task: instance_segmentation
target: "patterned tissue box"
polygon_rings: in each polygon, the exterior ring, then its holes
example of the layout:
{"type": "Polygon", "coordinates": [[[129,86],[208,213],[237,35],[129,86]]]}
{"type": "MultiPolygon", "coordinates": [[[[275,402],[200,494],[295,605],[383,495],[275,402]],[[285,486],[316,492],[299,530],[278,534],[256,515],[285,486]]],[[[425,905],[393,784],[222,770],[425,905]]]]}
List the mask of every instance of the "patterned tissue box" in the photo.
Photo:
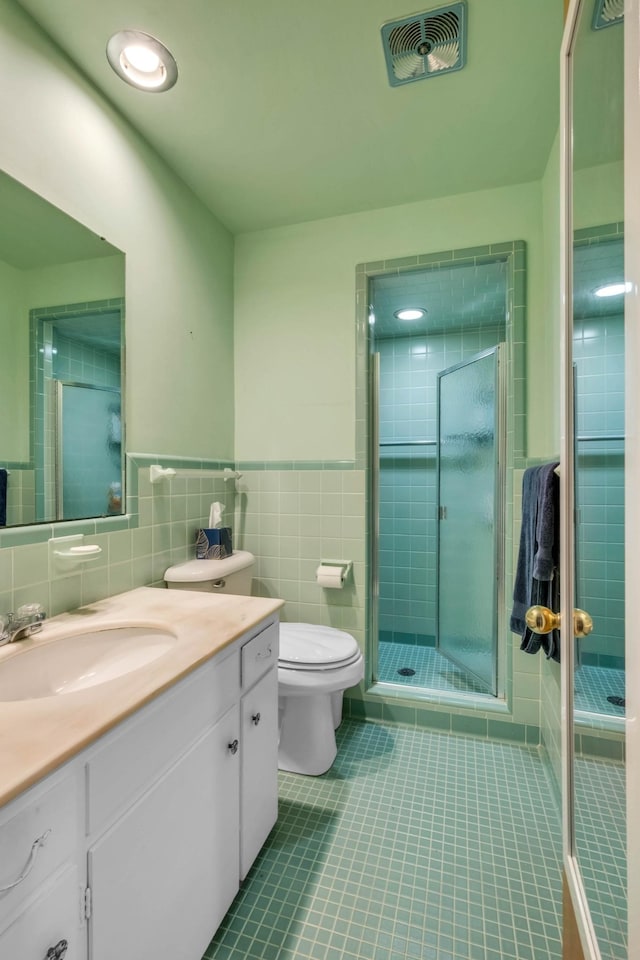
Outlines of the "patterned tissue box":
{"type": "Polygon", "coordinates": [[[232,555],[232,529],[228,527],[223,527],[219,528],[201,528],[196,531],[196,559],[221,559],[232,555]]]}

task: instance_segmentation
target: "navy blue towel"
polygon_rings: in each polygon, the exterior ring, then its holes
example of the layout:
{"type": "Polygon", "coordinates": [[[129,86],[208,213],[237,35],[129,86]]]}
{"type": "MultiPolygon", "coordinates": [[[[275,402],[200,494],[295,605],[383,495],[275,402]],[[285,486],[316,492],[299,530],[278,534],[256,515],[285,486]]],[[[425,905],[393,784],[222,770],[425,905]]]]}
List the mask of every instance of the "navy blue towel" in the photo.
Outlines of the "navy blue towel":
{"type": "Polygon", "coordinates": [[[0,467],[0,526],[6,526],[7,489],[7,480],[8,474],[6,469],[0,467]]]}
{"type": "Polygon", "coordinates": [[[538,604],[557,610],[559,601],[559,481],[556,472],[557,462],[526,469],[523,479],[522,528],[514,587],[514,601],[510,624],[511,630],[522,637],[521,650],[534,654],[542,648],[548,658],[560,661],[560,632],[556,630],[546,635],[535,634],[526,626],[525,613],[530,606],[538,604]]]}

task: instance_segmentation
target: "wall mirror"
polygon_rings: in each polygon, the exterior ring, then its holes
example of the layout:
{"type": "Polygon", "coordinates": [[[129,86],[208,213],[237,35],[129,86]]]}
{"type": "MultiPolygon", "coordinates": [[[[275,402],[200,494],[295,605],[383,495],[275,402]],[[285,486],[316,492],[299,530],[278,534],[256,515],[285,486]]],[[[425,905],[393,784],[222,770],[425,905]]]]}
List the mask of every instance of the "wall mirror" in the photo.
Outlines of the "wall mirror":
{"type": "Polygon", "coordinates": [[[574,607],[585,609],[593,619],[593,631],[573,644],[571,663],[575,752],[569,751],[572,808],[569,820],[568,850],[584,905],[581,927],[585,957],[620,960],[627,957],[624,731],[625,702],[624,565],[625,527],[624,494],[625,425],[624,420],[624,206],[623,183],[624,97],[623,53],[624,27],[622,5],[583,0],[572,5],[568,142],[572,142],[569,179],[572,216],[567,239],[571,255],[571,349],[574,423],[575,571],[574,607]]]}
{"type": "Polygon", "coordinates": [[[118,249],[4,173],[0,173],[0,447],[0,527],[121,514],[123,510],[123,397],[125,257],[118,249]]]}

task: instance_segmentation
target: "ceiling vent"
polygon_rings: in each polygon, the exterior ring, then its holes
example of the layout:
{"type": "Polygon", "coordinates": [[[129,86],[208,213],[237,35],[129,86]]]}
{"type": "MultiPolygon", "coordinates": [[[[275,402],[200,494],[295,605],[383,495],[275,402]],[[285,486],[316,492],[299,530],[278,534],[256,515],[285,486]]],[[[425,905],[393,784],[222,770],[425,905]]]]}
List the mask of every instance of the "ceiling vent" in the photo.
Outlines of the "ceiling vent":
{"type": "MultiPolygon", "coordinates": [[[[464,1],[384,24],[381,31],[390,85],[396,86],[458,70],[464,66],[466,61],[466,5],[464,1]]],[[[615,0],[604,0],[605,4],[617,2],[615,0]]]]}
{"type": "Polygon", "coordinates": [[[596,0],[592,24],[594,30],[602,29],[623,21],[624,15],[624,0],[596,0]]]}

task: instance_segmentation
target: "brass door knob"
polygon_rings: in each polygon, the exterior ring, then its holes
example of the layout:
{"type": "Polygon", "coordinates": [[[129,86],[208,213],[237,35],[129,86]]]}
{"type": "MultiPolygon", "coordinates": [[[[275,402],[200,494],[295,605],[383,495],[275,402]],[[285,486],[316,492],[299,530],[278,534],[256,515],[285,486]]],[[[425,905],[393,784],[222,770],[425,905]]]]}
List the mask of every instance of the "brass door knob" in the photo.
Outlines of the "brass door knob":
{"type": "Polygon", "coordinates": [[[561,615],[553,612],[548,608],[543,606],[535,605],[528,609],[525,616],[525,620],[528,627],[536,634],[547,634],[560,627],[561,615]]]}
{"type": "MultiPolygon", "coordinates": [[[[529,608],[526,613],[525,618],[526,624],[535,634],[547,634],[561,626],[561,615],[553,612],[547,607],[537,605],[529,608]]],[[[581,638],[588,636],[593,631],[593,621],[591,617],[586,611],[576,608],[573,613],[573,619],[574,637],[581,638]]]]}
{"type": "Polygon", "coordinates": [[[593,621],[591,616],[586,611],[576,608],[573,613],[574,635],[577,638],[582,638],[587,636],[593,631],[593,621]]]}

